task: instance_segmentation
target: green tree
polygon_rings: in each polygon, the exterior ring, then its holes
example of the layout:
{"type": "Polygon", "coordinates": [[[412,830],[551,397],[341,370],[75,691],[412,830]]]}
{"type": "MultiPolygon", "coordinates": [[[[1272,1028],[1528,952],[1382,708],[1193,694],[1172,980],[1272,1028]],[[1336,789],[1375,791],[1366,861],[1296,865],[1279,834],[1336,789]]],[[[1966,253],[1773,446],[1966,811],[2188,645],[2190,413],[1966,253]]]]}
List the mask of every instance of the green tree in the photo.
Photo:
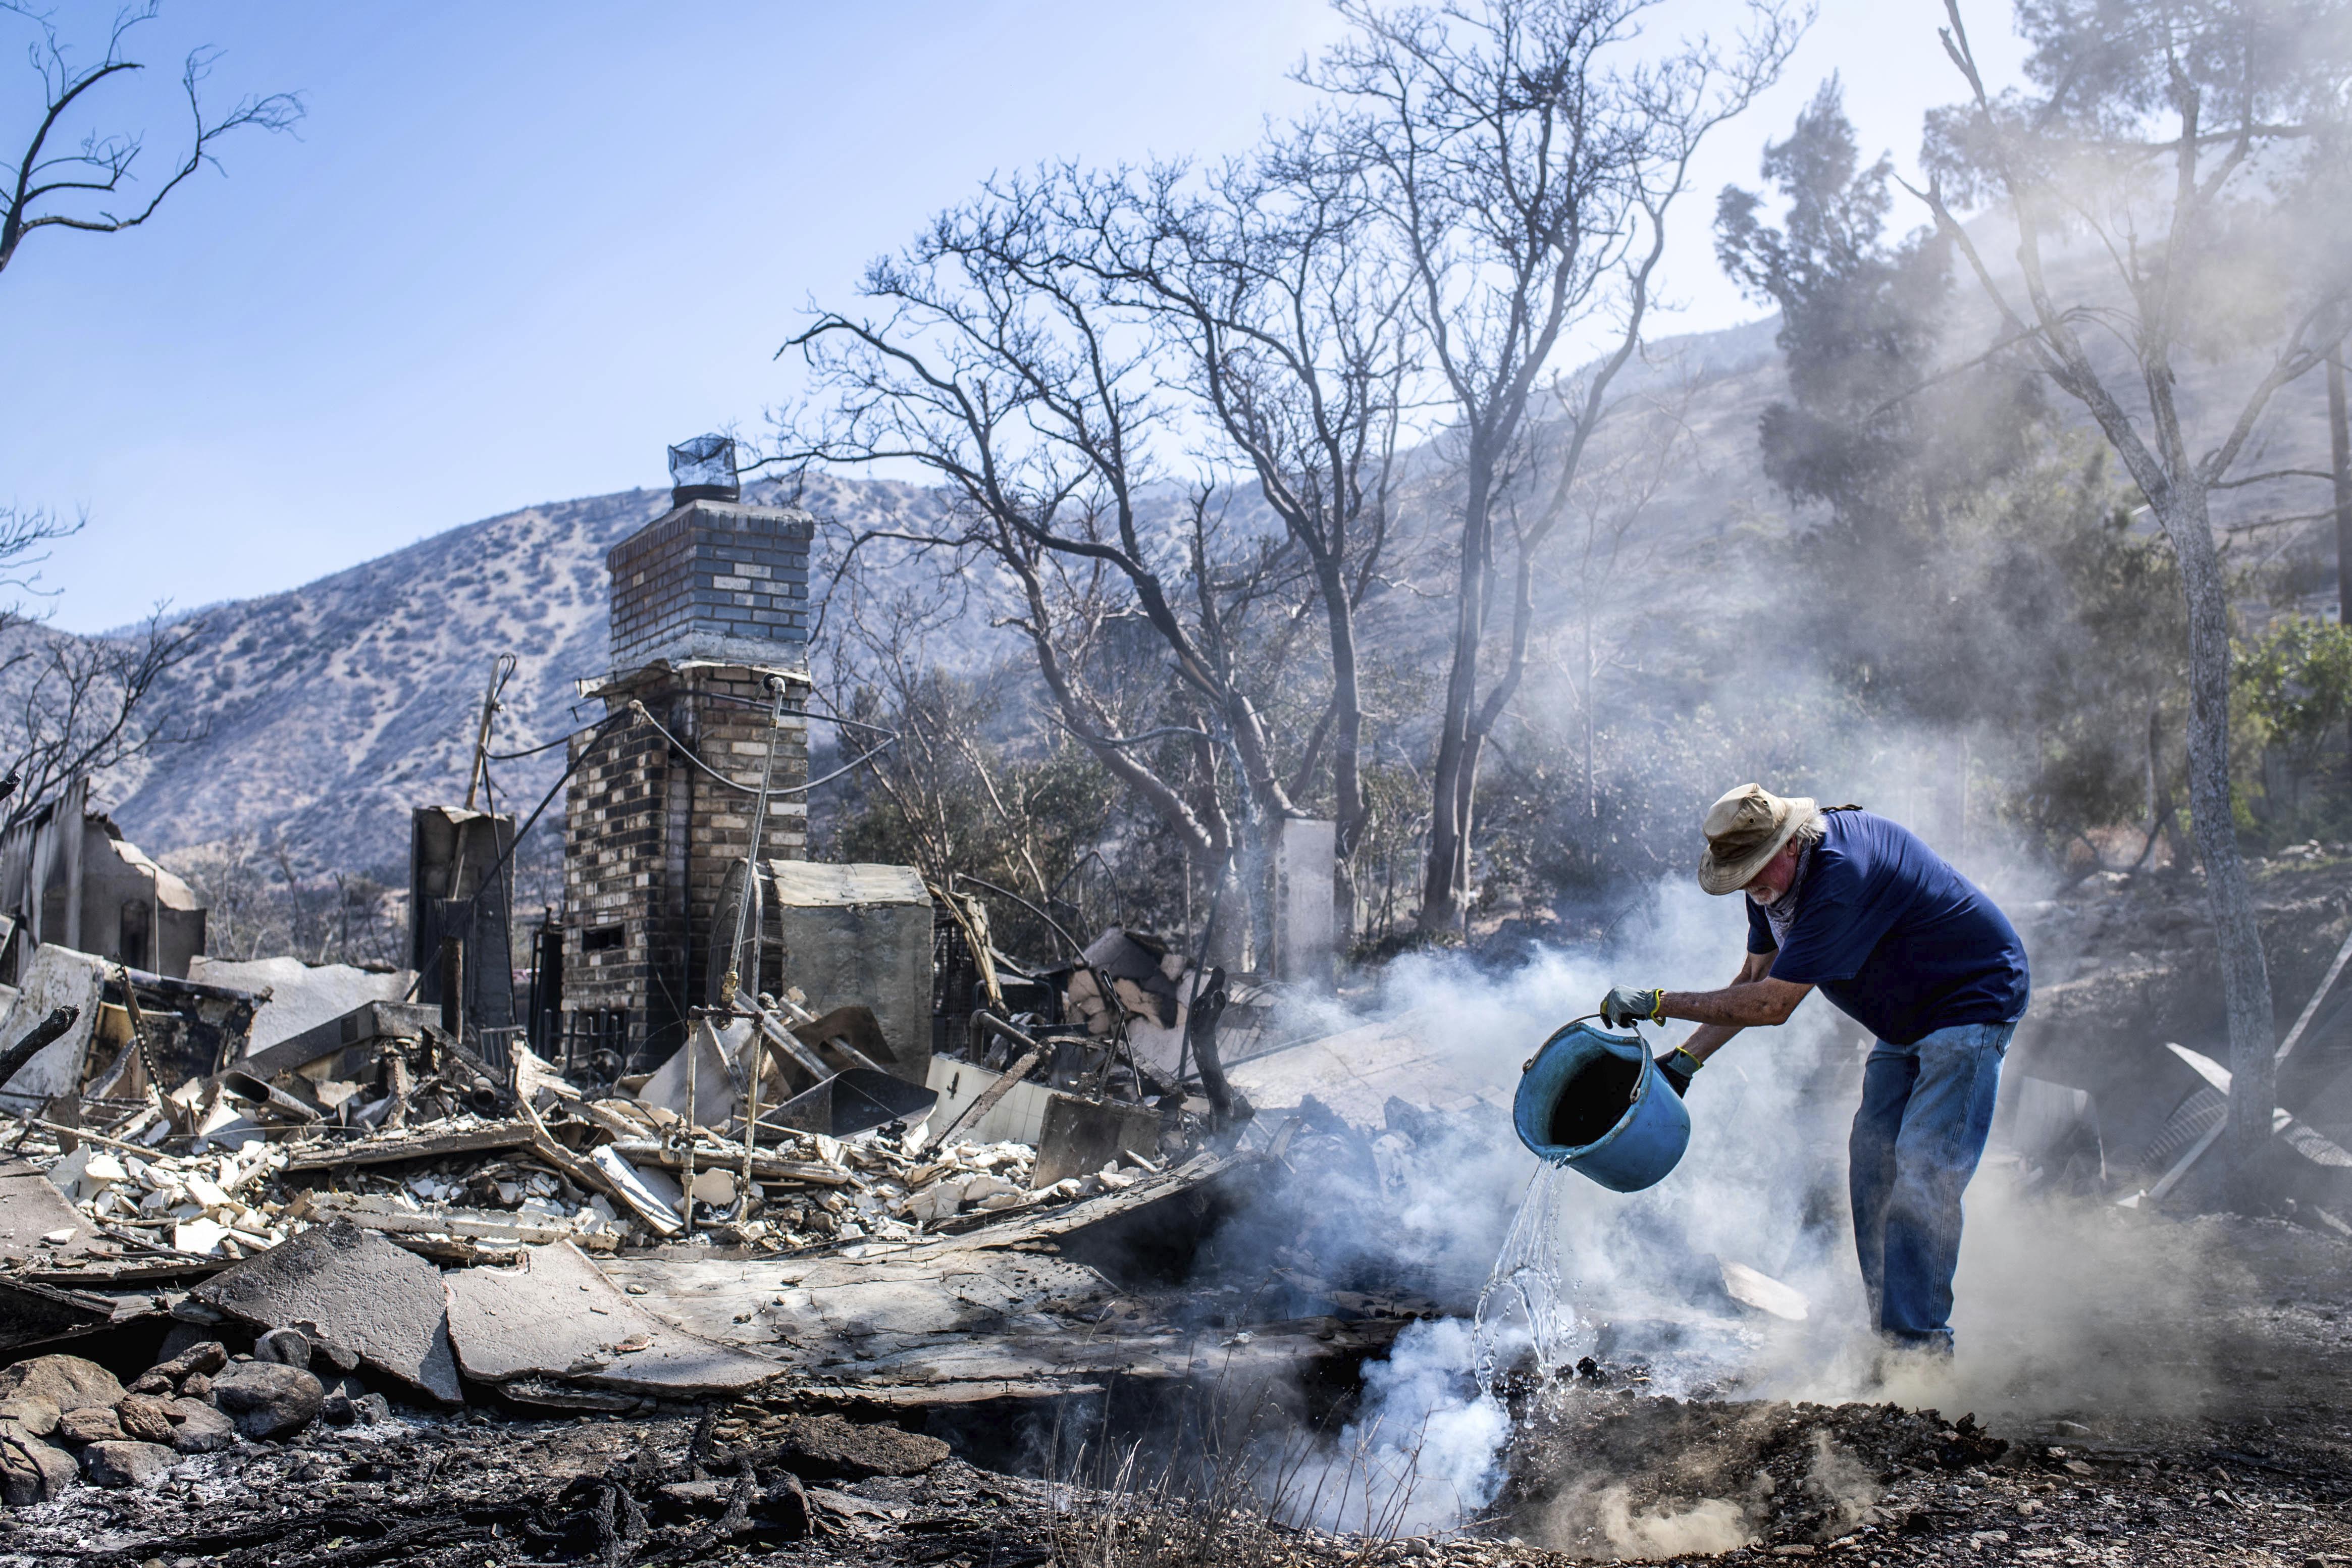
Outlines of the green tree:
{"type": "Polygon", "coordinates": [[[1946,0],[1945,47],[1968,85],[1968,100],[1930,116],[1927,206],[1999,314],[2004,340],[2025,349],[2051,382],[2092,416],[2171,543],[2189,616],[2189,773],[2191,816],[2215,924],[2233,1069],[2227,1141],[2234,1199],[2259,1203],[2254,1176],[2273,1133],[2275,1026],[2267,967],[2236,833],[2231,795],[2230,596],[2209,508],[2215,488],[2290,477],[2240,470],[2275,395],[2337,353],[2352,317],[2345,81],[2352,79],[2352,8],[2339,0],[2042,0],[2018,7],[2030,87],[1994,95],[1979,67],[1956,1],[1946,0]],[[1997,274],[1957,215],[1954,205],[1983,197],[2016,240],[2014,279],[1997,274]],[[2181,396],[2181,371],[2196,358],[2237,360],[2248,374],[2199,420],[2181,396]],[[2053,268],[2060,245],[2076,237],[2089,266],[2053,268]]]}
{"type": "Polygon", "coordinates": [[[1990,773],[1997,804],[2054,850],[2094,843],[2090,833],[2147,808],[2150,845],[2174,816],[2166,742],[2179,719],[2179,615],[2166,597],[2175,581],[2168,548],[2133,529],[2101,458],[2057,426],[2032,367],[2008,355],[1950,367],[1943,343],[1951,303],[1951,239],[1930,230],[1887,240],[1894,174],[1885,156],[1864,168],[1833,78],[1800,115],[1790,137],[1767,147],[1761,168],[1786,206],[1780,227],[1768,223],[1763,197],[1732,186],[1717,201],[1717,256],[1731,277],[1778,308],[1790,395],[1765,410],[1758,432],[1766,475],[1818,518],[1766,554],[1790,586],[1775,613],[1774,640],[1815,651],[1864,726],[1906,720],[1968,738],[1971,769],[1990,773]]]}
{"type": "Polygon", "coordinates": [[[2283,622],[2240,648],[2234,671],[2235,684],[2249,738],[2262,766],[2258,782],[2270,838],[2275,843],[2313,832],[2342,833],[2346,824],[2343,754],[2347,725],[2352,725],[2352,629],[2338,624],[2295,617],[2283,622]]]}

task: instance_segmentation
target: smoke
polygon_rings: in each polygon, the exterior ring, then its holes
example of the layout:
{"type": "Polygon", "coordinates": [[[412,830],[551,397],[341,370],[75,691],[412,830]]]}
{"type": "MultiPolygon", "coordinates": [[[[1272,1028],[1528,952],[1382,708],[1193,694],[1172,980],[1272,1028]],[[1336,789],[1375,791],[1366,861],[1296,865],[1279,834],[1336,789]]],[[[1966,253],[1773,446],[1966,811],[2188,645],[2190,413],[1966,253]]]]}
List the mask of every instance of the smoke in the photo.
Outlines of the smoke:
{"type": "MultiPolygon", "coordinates": [[[[2199,1294],[2233,1282],[2211,1259],[2209,1231],[2091,1201],[2028,1194],[2021,1163],[1996,1142],[1969,1193],[1950,1362],[1891,1360],[1871,1330],[1851,1241],[1844,1144],[1869,1042],[1859,1026],[1816,997],[1782,1027],[1748,1031],[1707,1064],[1689,1091],[1693,1141],[1677,1168],[1648,1191],[1621,1195],[1567,1172],[1558,1178],[1556,1246],[1564,1338],[1557,1355],[1646,1369],[1648,1394],[1703,1399],[1900,1402],[2012,1421],[2082,1410],[2189,1411],[2203,1397],[2214,1352],[2199,1294]],[[1764,1275],[1799,1296],[1801,1318],[1757,1310],[1726,1289],[1732,1264],[1764,1275]]],[[[1388,1533],[1426,1531],[1469,1520],[1499,1495],[1512,1429],[1502,1407],[1480,1393],[1467,1312],[1495,1264],[1536,1163],[1512,1134],[1508,1104],[1521,1065],[1558,1026],[1591,1011],[1612,982],[1696,988],[1727,981],[1741,959],[1743,911],[1680,881],[1661,885],[1612,953],[1539,948],[1516,968],[1493,971],[1461,954],[1412,954],[1390,967],[1381,1008],[1399,1027],[1362,1037],[1346,1100],[1360,1124],[1387,1096],[1438,1110],[1425,1119],[1402,1118],[1394,1104],[1351,1165],[1337,1135],[1289,1158],[1300,1175],[1284,1208],[1327,1279],[1352,1273],[1418,1283],[1455,1317],[1410,1326],[1388,1360],[1368,1364],[1362,1405],[1322,1464],[1319,1521],[1388,1533]]],[[[1622,1556],[1727,1551],[1750,1535],[1747,1503],[1719,1495],[1647,1506],[1601,1474],[1553,1489],[1622,1556]]],[[[1824,1446],[1808,1482],[1855,1520],[1874,1498],[1870,1476],[1824,1446]]],[[[1501,1361],[1532,1349],[1524,1316],[1507,1321],[1501,1361]]],[[[1654,1051],[1679,1037],[1680,1029],[1643,1032],[1654,1051]]]]}
{"type": "Polygon", "coordinates": [[[1842,1534],[1871,1520],[1875,1502],[1885,1493],[1873,1474],[1853,1456],[1832,1443],[1826,1433],[1815,1433],[1813,1459],[1807,1484],[1831,1500],[1838,1510],[1833,1533],[1842,1534]]]}
{"type": "Polygon", "coordinates": [[[1601,1525],[1612,1550],[1621,1557],[1637,1560],[1658,1560],[1686,1554],[1713,1554],[1739,1550],[1754,1538],[1744,1509],[1727,1499],[1706,1499],[1685,1510],[1654,1509],[1637,1514],[1630,1509],[1630,1489],[1621,1486],[1605,1489],[1597,1500],[1601,1525]]]}
{"type": "MultiPolygon", "coordinates": [[[[1649,1560],[1730,1552],[1754,1543],[1771,1522],[1777,1488],[1769,1472],[1756,1469],[1742,1487],[1727,1487],[1727,1457],[1753,1450],[1738,1440],[1755,1442],[1765,1436],[1769,1420],[1754,1413],[1733,1426],[1734,1442],[1722,1447],[1705,1443],[1689,1451],[1663,1451],[1655,1456],[1654,1468],[1676,1486],[1716,1490],[1693,1500],[1668,1499],[1636,1507],[1633,1486],[1602,1479],[1571,1487],[1541,1510],[1537,1532],[1565,1550],[1601,1542],[1619,1559],[1649,1560]]],[[[1826,1431],[1814,1433],[1801,1488],[1828,1506],[1828,1535],[1841,1536],[1874,1518],[1873,1507],[1884,1493],[1868,1466],[1832,1441],[1826,1431]]]]}
{"type": "Polygon", "coordinates": [[[1510,1434],[1510,1417],[1498,1401],[1482,1394],[1470,1373],[1473,1356],[1470,1326],[1459,1318],[1412,1322],[1400,1334],[1387,1359],[1366,1366],[1364,1395],[1356,1418],[1343,1428],[1333,1449],[1294,1492],[1313,1522],[1331,1530],[1354,1530],[1383,1537],[1444,1531],[1475,1515],[1494,1499],[1504,1479],[1502,1454],[1510,1434]]]}

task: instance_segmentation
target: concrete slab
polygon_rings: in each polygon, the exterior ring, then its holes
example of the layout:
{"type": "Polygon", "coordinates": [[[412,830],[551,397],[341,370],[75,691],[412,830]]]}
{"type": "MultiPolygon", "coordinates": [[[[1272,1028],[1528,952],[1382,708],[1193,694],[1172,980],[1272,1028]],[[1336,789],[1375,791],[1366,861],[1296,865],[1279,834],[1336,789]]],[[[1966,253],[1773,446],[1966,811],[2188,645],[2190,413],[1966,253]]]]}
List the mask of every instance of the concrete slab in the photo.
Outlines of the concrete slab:
{"type": "Polygon", "coordinates": [[[931,1245],[858,1258],[835,1257],[793,1259],[616,1258],[603,1266],[609,1278],[646,1293],[637,1300],[656,1314],[715,1341],[752,1348],[797,1366],[851,1361],[877,1336],[926,1335],[999,1328],[1009,1319],[1042,1312],[1094,1316],[1117,1291],[1095,1270],[1049,1256],[931,1245]]]}
{"type": "Polygon", "coordinates": [[[739,1392],[782,1373],[780,1363],[700,1338],[652,1316],[611,1282],[579,1249],[567,1242],[527,1248],[520,1268],[474,1268],[447,1275],[449,1334],[466,1374],[491,1384],[550,1377],[643,1394],[683,1398],[739,1392]]]}
{"type": "Polygon", "coordinates": [[[0,1159],[0,1259],[30,1261],[55,1267],[91,1257],[96,1232],[90,1221],[79,1213],[41,1171],[24,1161],[0,1159]],[[61,1231],[69,1233],[68,1241],[51,1244],[45,1239],[61,1231]]]}
{"type": "Polygon", "coordinates": [[[259,1328],[297,1327],[319,1342],[347,1349],[369,1364],[447,1404],[462,1402],[442,1277],[431,1263],[344,1219],[319,1226],[224,1272],[190,1293],[197,1301],[259,1328]]]}
{"type": "Polygon", "coordinates": [[[1391,1095],[1444,1109],[1459,1109],[1481,1101],[1507,1110],[1516,1084],[1493,1078],[1480,1067],[1481,1054],[1459,1044],[1457,1024],[1424,1008],[1322,1038],[1277,1047],[1251,1058],[1226,1062],[1227,1079],[1264,1111],[1295,1106],[1311,1094],[1355,1126],[1375,1128],[1383,1126],[1386,1101],[1391,1095]]]}
{"type": "Polygon", "coordinates": [[[1188,1379],[1236,1355],[1261,1371],[1383,1350],[1403,1321],[1339,1326],[1325,1321],[1229,1349],[1223,1331],[1202,1341],[1105,1310],[1126,1293],[1091,1255],[1133,1256],[1149,1240],[1178,1248],[1221,1201],[1217,1183],[1247,1175],[1258,1157],[1239,1155],[1199,1163],[1118,1193],[1036,1215],[999,1220],[967,1235],[813,1258],[648,1257],[613,1258],[600,1267],[644,1309],[701,1334],[777,1359],[809,1395],[901,1410],[1097,1390],[1120,1378],[1188,1379]]]}

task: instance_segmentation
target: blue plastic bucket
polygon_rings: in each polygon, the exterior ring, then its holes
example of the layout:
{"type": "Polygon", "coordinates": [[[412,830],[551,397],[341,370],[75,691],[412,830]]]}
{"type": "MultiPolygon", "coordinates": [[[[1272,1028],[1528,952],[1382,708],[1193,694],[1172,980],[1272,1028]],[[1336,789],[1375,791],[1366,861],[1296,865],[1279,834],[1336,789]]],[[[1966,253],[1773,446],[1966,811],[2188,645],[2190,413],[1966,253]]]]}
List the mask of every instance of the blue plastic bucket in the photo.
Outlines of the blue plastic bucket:
{"type": "Polygon", "coordinates": [[[1579,1021],[1554,1033],[1527,1065],[1514,1098],[1514,1123],[1522,1142],[1543,1160],[1570,1166],[1606,1187],[1629,1194],[1653,1185],[1672,1171],[1687,1147],[1691,1128],[1687,1108],[1662,1078],[1639,1036],[1614,1036],[1579,1021]]]}

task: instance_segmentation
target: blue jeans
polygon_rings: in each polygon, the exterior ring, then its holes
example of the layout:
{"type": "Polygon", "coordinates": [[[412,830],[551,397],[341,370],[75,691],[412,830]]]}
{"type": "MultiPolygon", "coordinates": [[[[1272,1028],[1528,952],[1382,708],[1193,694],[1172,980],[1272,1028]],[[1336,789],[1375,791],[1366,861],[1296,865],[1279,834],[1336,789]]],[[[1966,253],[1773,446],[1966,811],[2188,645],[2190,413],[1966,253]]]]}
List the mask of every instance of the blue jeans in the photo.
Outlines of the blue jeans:
{"type": "Polygon", "coordinates": [[[1985,1147],[1994,1110],[2001,1059],[2017,1024],[1960,1025],[1932,1032],[1908,1047],[1878,1040],[1865,1063],[1863,1095],[1850,1137],[1850,1193],[1858,1256],[1873,1321],[1882,1334],[1897,1345],[1948,1352],[1953,1339],[1948,1321],[1962,1226],[1962,1195],[1985,1147]]]}

